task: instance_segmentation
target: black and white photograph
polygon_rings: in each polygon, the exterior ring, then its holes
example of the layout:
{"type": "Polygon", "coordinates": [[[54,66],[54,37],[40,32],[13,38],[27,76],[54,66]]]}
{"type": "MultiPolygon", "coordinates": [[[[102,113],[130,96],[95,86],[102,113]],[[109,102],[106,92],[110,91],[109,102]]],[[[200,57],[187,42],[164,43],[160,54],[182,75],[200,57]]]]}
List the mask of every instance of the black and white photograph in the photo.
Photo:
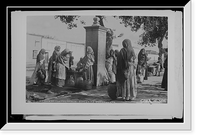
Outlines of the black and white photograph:
{"type": "Polygon", "coordinates": [[[163,104],[168,104],[168,46],[168,24],[168,16],[147,16],[136,15],[130,16],[97,14],[91,15],[84,15],[57,14],[53,15],[31,15],[26,17],[26,78],[26,102],[29,103],[135,103],[144,104],[148,103],[163,104]]]}
{"type": "MultiPolygon", "coordinates": [[[[19,114],[24,121],[33,122],[40,120],[47,122],[62,120],[65,124],[62,125],[46,126],[42,124],[36,129],[58,129],[77,130],[75,129],[110,130],[114,129],[135,130],[156,129],[160,130],[183,129],[190,129],[190,112],[189,104],[190,94],[185,92],[185,84],[189,85],[190,79],[189,75],[184,73],[189,70],[189,62],[190,47],[185,45],[184,34],[189,34],[183,23],[188,18],[182,10],[163,9],[142,9],[94,10],[71,10],[67,9],[48,11],[36,11],[14,11],[11,13],[12,67],[12,88],[10,96],[11,108],[10,112],[14,117],[19,114]],[[166,124],[169,122],[173,123],[174,119],[178,124],[166,124]],[[161,124],[153,124],[154,120],[161,124]],[[96,119],[101,124],[95,123],[96,119]]],[[[25,128],[23,124],[19,128],[25,128]]]]}

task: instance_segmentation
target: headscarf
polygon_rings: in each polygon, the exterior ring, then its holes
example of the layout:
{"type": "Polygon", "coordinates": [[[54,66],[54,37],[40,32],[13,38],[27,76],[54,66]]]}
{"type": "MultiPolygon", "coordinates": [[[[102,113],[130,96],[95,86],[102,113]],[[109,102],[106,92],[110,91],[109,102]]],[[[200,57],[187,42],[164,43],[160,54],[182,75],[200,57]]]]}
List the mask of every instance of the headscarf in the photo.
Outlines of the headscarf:
{"type": "Polygon", "coordinates": [[[69,54],[69,50],[68,49],[64,49],[58,57],[57,60],[57,62],[64,65],[64,66],[69,67],[69,57],[67,57],[67,54],[69,54]]]}
{"type": "MultiPolygon", "coordinates": [[[[89,46],[87,48],[87,55],[86,56],[92,61],[90,62],[94,62],[94,53],[93,49],[89,46]],[[88,54],[89,54],[89,55],[88,56],[88,54]]],[[[83,59],[83,61],[84,61],[84,60],[83,59]]]]}
{"type": "Polygon", "coordinates": [[[127,58],[130,62],[130,60],[133,56],[134,61],[136,58],[135,53],[130,40],[129,39],[125,39],[122,43],[123,47],[127,49],[127,58]]]}
{"type": "Polygon", "coordinates": [[[94,55],[93,49],[89,46],[87,46],[87,54],[91,54],[94,55]]]}
{"type": "Polygon", "coordinates": [[[55,46],[54,49],[54,51],[52,55],[52,61],[56,61],[57,58],[60,53],[60,46],[55,46]]]}
{"type": "Polygon", "coordinates": [[[39,62],[44,59],[44,55],[46,50],[45,49],[41,49],[38,55],[37,56],[36,63],[39,62]]]}
{"type": "Polygon", "coordinates": [[[128,63],[133,56],[135,60],[136,56],[135,58],[135,53],[132,47],[131,42],[129,39],[125,39],[122,43],[123,47],[120,51],[118,64],[118,68],[122,68],[122,70],[127,69],[128,67],[128,63]]]}
{"type": "Polygon", "coordinates": [[[56,51],[60,51],[61,46],[60,48],[60,46],[55,46],[54,49],[56,51]]]}
{"type": "Polygon", "coordinates": [[[147,60],[147,56],[145,52],[143,53],[145,54],[141,53],[146,50],[143,48],[142,48],[139,53],[138,56],[138,64],[145,64],[147,60]]]}

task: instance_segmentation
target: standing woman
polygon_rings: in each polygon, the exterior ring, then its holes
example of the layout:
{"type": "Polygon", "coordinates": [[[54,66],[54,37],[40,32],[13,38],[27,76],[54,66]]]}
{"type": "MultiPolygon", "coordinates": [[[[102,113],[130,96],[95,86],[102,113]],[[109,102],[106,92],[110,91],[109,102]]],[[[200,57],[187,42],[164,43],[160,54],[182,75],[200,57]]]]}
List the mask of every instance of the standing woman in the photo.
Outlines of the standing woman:
{"type": "Polygon", "coordinates": [[[36,66],[31,78],[30,83],[33,84],[37,84],[39,85],[44,84],[46,76],[45,63],[45,49],[41,49],[38,55],[37,56],[36,62],[36,66]]]}
{"type": "Polygon", "coordinates": [[[120,51],[118,58],[117,69],[117,91],[120,96],[121,93],[123,101],[124,100],[131,100],[135,99],[135,98],[137,94],[136,81],[134,71],[134,62],[136,58],[134,51],[132,47],[131,42],[129,39],[125,39],[122,43],[123,47],[120,51]]]}
{"type": "Polygon", "coordinates": [[[110,52],[110,54],[107,60],[106,61],[106,65],[105,63],[108,74],[110,83],[112,83],[116,82],[115,74],[115,70],[116,70],[114,65],[115,63],[114,62],[115,60],[115,56],[114,58],[115,53],[113,49],[111,49],[110,52]]]}
{"type": "Polygon", "coordinates": [[[165,68],[163,77],[161,87],[165,89],[165,91],[167,91],[168,85],[168,49],[166,49],[165,52],[165,58],[166,56],[164,63],[164,70],[165,68]]]}
{"type": "Polygon", "coordinates": [[[93,65],[95,61],[94,58],[94,54],[93,49],[89,46],[87,46],[86,54],[84,58],[82,60],[83,69],[84,73],[84,80],[89,81],[93,86],[94,82],[94,76],[93,69],[93,65]]]}
{"type": "Polygon", "coordinates": [[[144,48],[142,49],[141,49],[138,55],[138,63],[136,72],[138,80],[138,83],[142,83],[144,80],[145,74],[147,63],[147,56],[144,48]]]}
{"type": "Polygon", "coordinates": [[[65,84],[66,77],[66,73],[69,68],[69,60],[70,54],[69,56],[69,51],[68,49],[64,49],[61,53],[57,58],[56,63],[56,78],[57,86],[59,87],[63,87],[65,84]]]}
{"type": "Polygon", "coordinates": [[[60,46],[55,46],[54,51],[51,57],[50,58],[48,66],[48,83],[52,83],[50,84],[55,85],[56,81],[56,62],[57,58],[60,53],[60,46]]]}

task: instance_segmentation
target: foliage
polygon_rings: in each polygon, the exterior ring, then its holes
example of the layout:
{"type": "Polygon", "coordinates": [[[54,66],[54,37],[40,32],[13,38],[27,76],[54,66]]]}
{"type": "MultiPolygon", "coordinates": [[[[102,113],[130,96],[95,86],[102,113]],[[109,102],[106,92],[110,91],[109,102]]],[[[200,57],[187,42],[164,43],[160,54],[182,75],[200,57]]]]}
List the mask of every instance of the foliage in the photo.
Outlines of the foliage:
{"type": "Polygon", "coordinates": [[[143,29],[144,31],[145,32],[141,34],[141,38],[142,38],[139,44],[144,45],[154,46],[154,44],[158,41],[162,41],[164,37],[167,39],[168,39],[168,17],[164,17],[150,16],[119,16],[119,19],[121,19],[121,23],[125,25],[125,27],[130,27],[132,31],[138,31],[139,29],[143,29]]]}
{"type": "MultiPolygon", "coordinates": [[[[131,29],[131,31],[136,32],[140,29],[142,29],[145,31],[140,35],[141,39],[138,43],[141,45],[148,46],[155,46],[156,43],[158,43],[159,52],[159,56],[163,55],[162,54],[162,43],[164,36],[167,40],[168,38],[168,17],[148,16],[114,16],[116,19],[116,17],[120,19],[121,19],[121,24],[124,24],[125,27],[130,27],[131,29]]],[[[55,16],[56,20],[58,17],[63,23],[67,24],[67,28],[70,29],[77,27],[77,23],[75,21],[81,16],[73,15],[75,16],[57,15],[55,16]]],[[[116,38],[116,36],[114,34],[112,29],[108,29],[106,33],[106,58],[109,54],[109,52],[114,38],[116,38]]],[[[104,26],[103,20],[106,20],[106,17],[101,15],[96,15],[100,20],[99,19],[99,24],[102,26],[104,26]]],[[[85,23],[82,19],[80,22],[81,24],[85,24],[85,23]]],[[[123,36],[123,34],[121,34],[117,37],[119,37],[123,36]]]]}
{"type": "MultiPolygon", "coordinates": [[[[77,23],[73,22],[79,19],[78,18],[81,16],[75,16],[77,15],[73,16],[60,15],[56,15],[55,17],[54,15],[55,19],[59,18],[61,22],[65,23],[66,25],[67,23],[67,28],[69,29],[76,28],[77,27],[77,23]]],[[[83,21],[79,21],[83,24],[86,22],[83,21]]]]}

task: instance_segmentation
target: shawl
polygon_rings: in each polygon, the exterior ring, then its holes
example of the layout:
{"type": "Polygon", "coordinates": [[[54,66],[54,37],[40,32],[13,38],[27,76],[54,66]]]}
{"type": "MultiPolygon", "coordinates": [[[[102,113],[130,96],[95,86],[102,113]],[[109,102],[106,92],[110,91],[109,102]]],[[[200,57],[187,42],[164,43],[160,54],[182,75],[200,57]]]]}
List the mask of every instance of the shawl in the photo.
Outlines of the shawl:
{"type": "Polygon", "coordinates": [[[144,47],[143,49],[141,49],[138,55],[138,64],[140,64],[141,65],[146,63],[147,61],[147,57],[146,53],[144,54],[142,54],[142,51],[145,51],[144,47]]]}
{"type": "Polygon", "coordinates": [[[129,39],[125,39],[122,43],[123,47],[127,49],[127,58],[129,62],[132,57],[133,57],[134,61],[136,58],[135,53],[130,40],[129,39]]]}
{"type": "Polygon", "coordinates": [[[55,50],[54,51],[52,55],[52,59],[50,60],[55,61],[56,61],[58,56],[59,56],[60,52],[55,50]]]}
{"type": "Polygon", "coordinates": [[[63,65],[68,68],[69,66],[69,57],[67,55],[69,54],[69,50],[68,49],[64,49],[59,56],[58,56],[56,61],[58,62],[56,63],[59,63],[63,65]]]}
{"type": "Polygon", "coordinates": [[[37,63],[44,59],[45,49],[41,49],[38,55],[37,56],[36,63],[37,63]]]}
{"type": "Polygon", "coordinates": [[[135,53],[132,47],[131,42],[129,39],[125,39],[122,43],[123,47],[120,51],[119,54],[119,58],[118,56],[119,60],[117,62],[117,66],[118,64],[117,68],[118,68],[122,71],[128,69],[128,63],[133,56],[135,61],[136,55],[135,57],[135,53]]]}

